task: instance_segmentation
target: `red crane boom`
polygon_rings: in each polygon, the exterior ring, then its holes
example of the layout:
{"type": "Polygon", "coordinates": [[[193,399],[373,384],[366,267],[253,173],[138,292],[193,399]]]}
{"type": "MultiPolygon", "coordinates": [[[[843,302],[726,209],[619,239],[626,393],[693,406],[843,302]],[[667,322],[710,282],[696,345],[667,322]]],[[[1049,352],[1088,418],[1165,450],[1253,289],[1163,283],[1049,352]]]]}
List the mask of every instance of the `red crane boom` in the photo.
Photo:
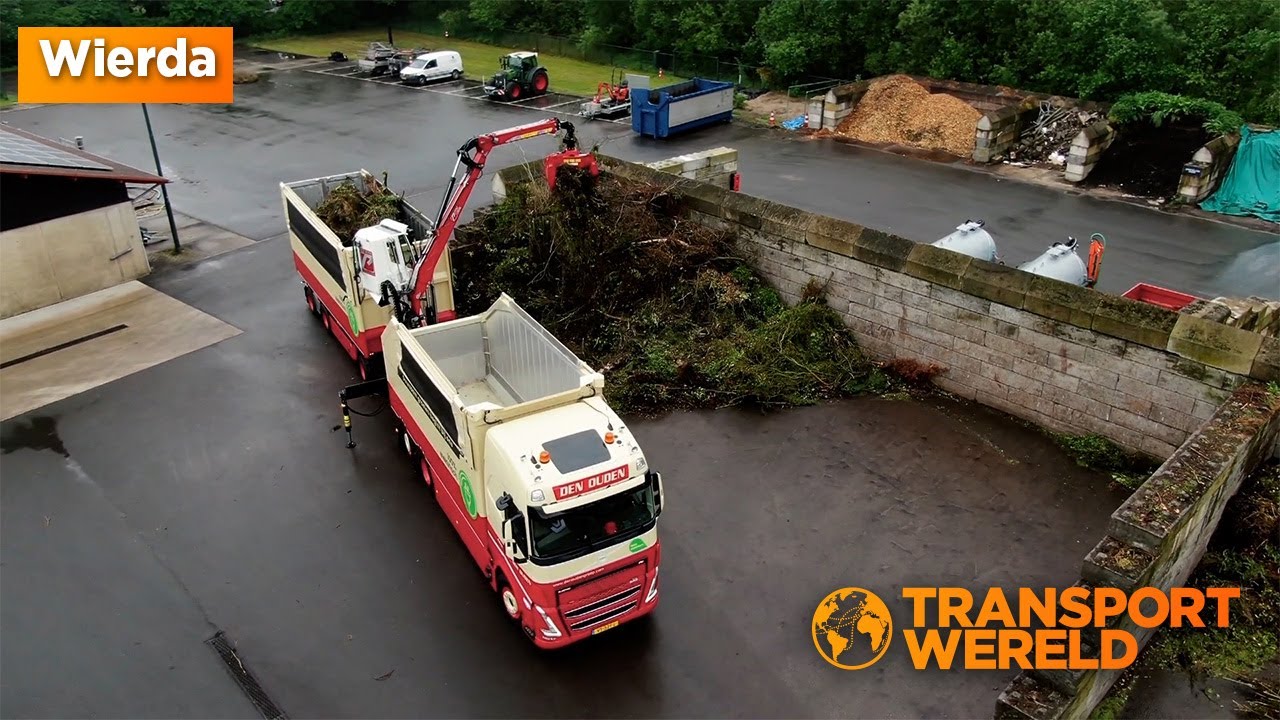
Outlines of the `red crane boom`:
{"type": "Polygon", "coordinates": [[[544,168],[549,185],[554,189],[557,170],[562,165],[569,165],[588,171],[592,176],[599,175],[594,155],[578,151],[574,126],[569,122],[551,118],[499,131],[477,136],[465,142],[457,152],[458,157],[438,216],[434,233],[426,250],[414,265],[408,296],[408,308],[404,308],[402,303],[397,302],[398,314],[408,315],[398,319],[414,328],[434,320],[424,317],[423,307],[430,293],[436,267],[442,257],[471,194],[483,171],[488,154],[496,147],[513,142],[564,131],[563,145],[565,149],[547,156],[544,160],[544,168]],[[463,165],[467,168],[459,181],[458,171],[463,165]]]}

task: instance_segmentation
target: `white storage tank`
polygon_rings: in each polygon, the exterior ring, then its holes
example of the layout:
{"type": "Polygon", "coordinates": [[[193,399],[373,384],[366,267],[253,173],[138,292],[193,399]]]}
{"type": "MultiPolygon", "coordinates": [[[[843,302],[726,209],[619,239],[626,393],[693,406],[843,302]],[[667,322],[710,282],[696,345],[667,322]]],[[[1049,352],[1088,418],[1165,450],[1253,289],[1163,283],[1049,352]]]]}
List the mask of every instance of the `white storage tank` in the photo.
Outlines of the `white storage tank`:
{"type": "Polygon", "coordinates": [[[985,223],[981,220],[966,220],[947,236],[933,243],[934,246],[946,249],[980,259],[992,262],[999,262],[995,241],[983,227],[985,223]]]}
{"type": "Polygon", "coordinates": [[[1066,243],[1056,242],[1038,257],[1019,266],[1019,269],[1035,274],[1082,286],[1090,285],[1090,277],[1085,263],[1076,252],[1077,240],[1069,236],[1066,243]]]}

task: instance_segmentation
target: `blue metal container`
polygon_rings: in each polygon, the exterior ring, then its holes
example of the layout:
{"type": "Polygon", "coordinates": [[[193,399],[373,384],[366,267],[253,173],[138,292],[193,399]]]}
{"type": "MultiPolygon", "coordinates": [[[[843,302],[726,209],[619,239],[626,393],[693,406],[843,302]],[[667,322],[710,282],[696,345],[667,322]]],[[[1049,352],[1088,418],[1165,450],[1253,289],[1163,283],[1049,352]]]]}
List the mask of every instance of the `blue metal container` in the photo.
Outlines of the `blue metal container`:
{"type": "Polygon", "coordinates": [[[688,81],[649,90],[643,90],[632,87],[630,98],[633,131],[643,136],[662,138],[714,123],[731,121],[735,89],[733,83],[694,78],[688,81]]]}

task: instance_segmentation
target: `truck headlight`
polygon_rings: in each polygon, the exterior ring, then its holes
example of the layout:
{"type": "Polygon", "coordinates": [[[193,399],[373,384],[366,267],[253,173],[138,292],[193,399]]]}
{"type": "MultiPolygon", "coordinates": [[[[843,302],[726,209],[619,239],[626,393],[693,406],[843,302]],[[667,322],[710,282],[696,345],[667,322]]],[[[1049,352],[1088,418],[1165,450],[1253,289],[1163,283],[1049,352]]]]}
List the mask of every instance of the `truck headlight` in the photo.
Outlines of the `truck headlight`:
{"type": "Polygon", "coordinates": [[[646,596],[645,603],[651,602],[656,598],[658,590],[657,587],[658,573],[658,569],[655,568],[654,576],[651,582],[651,584],[646,596]]]}
{"type": "Polygon", "coordinates": [[[546,627],[540,630],[542,635],[545,639],[552,639],[561,637],[561,632],[546,612],[539,605],[534,605],[534,608],[544,621],[546,627]]]}

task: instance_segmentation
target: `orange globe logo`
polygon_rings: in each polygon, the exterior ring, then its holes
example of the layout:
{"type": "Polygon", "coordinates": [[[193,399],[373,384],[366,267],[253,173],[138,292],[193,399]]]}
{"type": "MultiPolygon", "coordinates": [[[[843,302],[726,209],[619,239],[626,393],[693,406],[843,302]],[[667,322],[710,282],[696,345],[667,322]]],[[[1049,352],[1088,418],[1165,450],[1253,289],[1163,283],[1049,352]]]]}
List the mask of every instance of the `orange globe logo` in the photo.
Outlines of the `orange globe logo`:
{"type": "Polygon", "coordinates": [[[830,664],[845,670],[858,670],[871,666],[884,656],[892,636],[893,624],[887,605],[875,594],[862,588],[850,587],[838,590],[825,597],[815,610],[811,631],[817,651],[830,664]]]}

